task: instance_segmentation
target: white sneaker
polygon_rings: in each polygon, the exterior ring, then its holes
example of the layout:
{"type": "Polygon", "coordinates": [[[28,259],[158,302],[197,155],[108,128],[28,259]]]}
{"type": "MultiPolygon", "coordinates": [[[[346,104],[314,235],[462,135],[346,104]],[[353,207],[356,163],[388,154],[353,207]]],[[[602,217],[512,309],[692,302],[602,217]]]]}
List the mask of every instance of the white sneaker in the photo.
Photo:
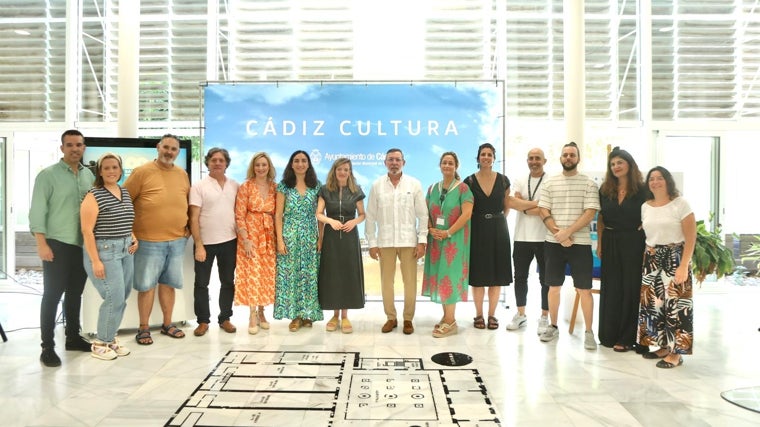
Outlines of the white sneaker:
{"type": "Polygon", "coordinates": [[[131,352],[128,348],[122,345],[121,344],[116,337],[115,337],[113,342],[112,342],[108,344],[109,348],[113,350],[117,355],[117,356],[121,357],[129,355],[131,352]]]}
{"type": "Polygon", "coordinates": [[[542,335],[546,330],[550,323],[549,320],[550,319],[546,316],[541,316],[538,322],[537,335],[542,335]]]}
{"type": "Polygon", "coordinates": [[[91,349],[91,356],[103,360],[113,360],[117,358],[117,354],[114,350],[110,348],[109,344],[97,340],[92,342],[91,349]]]}
{"type": "Polygon", "coordinates": [[[540,339],[543,342],[549,342],[554,340],[558,338],[559,334],[558,328],[557,327],[552,325],[548,325],[545,331],[541,334],[540,339]]]}
{"type": "Polygon", "coordinates": [[[586,331],[584,335],[585,335],[584,344],[585,349],[590,350],[596,350],[597,348],[597,344],[595,340],[594,335],[592,331],[586,331]]]}
{"type": "Polygon", "coordinates": [[[526,326],[527,322],[527,318],[525,315],[521,315],[517,312],[513,317],[511,321],[506,327],[507,330],[511,330],[511,331],[520,329],[521,328],[526,326]]]}

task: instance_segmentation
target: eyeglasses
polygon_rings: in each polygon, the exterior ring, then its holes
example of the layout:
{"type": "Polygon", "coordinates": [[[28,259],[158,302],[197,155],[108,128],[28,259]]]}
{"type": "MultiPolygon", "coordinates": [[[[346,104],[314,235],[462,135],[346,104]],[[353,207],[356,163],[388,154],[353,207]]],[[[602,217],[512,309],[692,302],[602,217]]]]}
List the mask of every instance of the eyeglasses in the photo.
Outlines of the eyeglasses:
{"type": "Polygon", "coordinates": [[[444,201],[448,192],[448,189],[442,189],[441,191],[440,200],[441,205],[444,201]]]}

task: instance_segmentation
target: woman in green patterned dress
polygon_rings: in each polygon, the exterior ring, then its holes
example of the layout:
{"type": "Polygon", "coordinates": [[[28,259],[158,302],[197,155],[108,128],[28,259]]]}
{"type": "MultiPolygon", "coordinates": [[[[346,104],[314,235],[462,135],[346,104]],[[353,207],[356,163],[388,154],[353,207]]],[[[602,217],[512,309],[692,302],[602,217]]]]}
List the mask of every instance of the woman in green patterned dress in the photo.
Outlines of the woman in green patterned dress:
{"type": "Polygon", "coordinates": [[[457,155],[452,152],[446,152],[441,157],[439,164],[443,179],[429,187],[426,198],[429,213],[428,220],[428,242],[423,275],[422,295],[431,297],[431,300],[443,305],[443,317],[433,330],[432,336],[438,338],[456,334],[458,328],[456,324],[455,313],[456,301],[467,301],[469,284],[470,234],[470,219],[473,207],[473,195],[469,187],[460,180],[457,170],[459,163],[457,155]]]}
{"type": "Polygon", "coordinates": [[[310,159],[306,152],[300,150],[293,153],[283,173],[283,178],[277,187],[275,214],[276,243],[277,253],[274,316],[277,319],[287,318],[292,320],[289,326],[290,332],[297,332],[302,326],[311,327],[313,320],[323,320],[323,315],[318,299],[318,286],[320,230],[318,226],[315,214],[320,185],[310,159]]]}

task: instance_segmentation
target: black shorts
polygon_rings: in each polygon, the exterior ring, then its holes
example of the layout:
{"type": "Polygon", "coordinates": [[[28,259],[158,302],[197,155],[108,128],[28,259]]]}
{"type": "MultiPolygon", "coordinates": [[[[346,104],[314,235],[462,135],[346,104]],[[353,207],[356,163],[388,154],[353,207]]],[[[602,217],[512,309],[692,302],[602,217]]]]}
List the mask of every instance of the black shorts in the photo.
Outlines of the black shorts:
{"type": "Polygon", "coordinates": [[[545,283],[549,286],[561,286],[564,282],[566,271],[566,266],[570,265],[570,274],[573,279],[574,287],[578,289],[592,289],[593,257],[591,250],[591,245],[581,245],[575,244],[569,247],[564,247],[558,243],[544,242],[545,271],[545,283]]]}

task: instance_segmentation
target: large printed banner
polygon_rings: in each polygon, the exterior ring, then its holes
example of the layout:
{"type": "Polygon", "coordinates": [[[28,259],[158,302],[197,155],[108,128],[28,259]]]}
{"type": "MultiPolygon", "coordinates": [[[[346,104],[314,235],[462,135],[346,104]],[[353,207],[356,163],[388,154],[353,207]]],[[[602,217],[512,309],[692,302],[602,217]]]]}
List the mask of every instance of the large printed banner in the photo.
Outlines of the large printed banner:
{"type": "Polygon", "coordinates": [[[334,160],[343,157],[351,158],[357,180],[367,194],[373,181],[387,171],[383,162],[386,151],[394,146],[403,150],[406,161],[405,173],[419,179],[425,189],[442,178],[437,163],[442,152],[455,151],[460,159],[460,175],[464,177],[476,171],[477,146],[488,141],[497,148],[497,158],[503,157],[503,82],[339,83],[301,82],[210,84],[205,87],[204,100],[205,131],[203,145],[204,152],[215,146],[226,148],[233,159],[227,174],[242,183],[251,158],[258,151],[268,152],[274,162],[278,182],[290,156],[297,149],[309,153],[319,179],[323,184],[334,160]]]}

